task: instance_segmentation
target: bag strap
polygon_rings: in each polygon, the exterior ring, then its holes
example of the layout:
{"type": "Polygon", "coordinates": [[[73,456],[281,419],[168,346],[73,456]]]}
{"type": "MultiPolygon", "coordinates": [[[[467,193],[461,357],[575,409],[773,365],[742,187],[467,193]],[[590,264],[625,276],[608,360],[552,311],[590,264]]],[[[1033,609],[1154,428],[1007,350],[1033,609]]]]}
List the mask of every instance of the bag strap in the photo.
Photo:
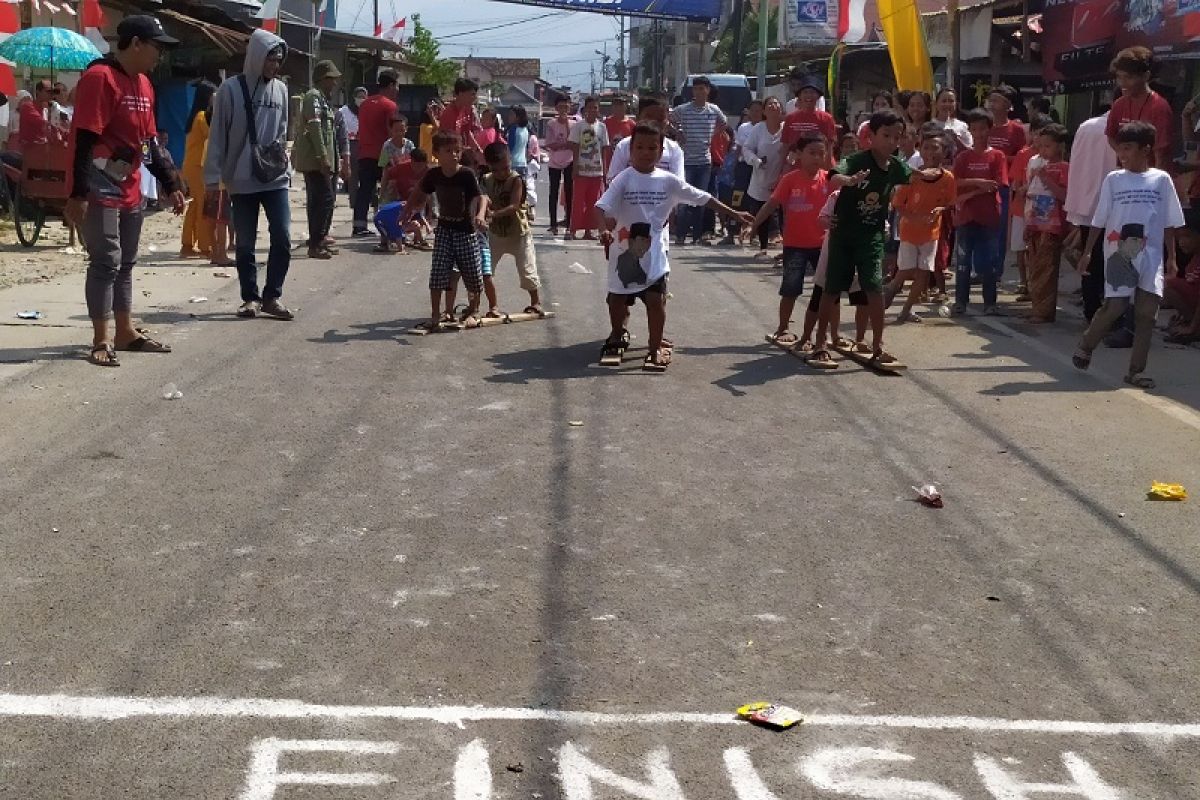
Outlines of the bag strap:
{"type": "Polygon", "coordinates": [[[258,147],[258,140],[255,119],[251,101],[251,96],[247,80],[244,74],[240,74],[238,78],[242,91],[243,96],[245,113],[247,118],[248,126],[249,140],[252,146],[258,147]]]}

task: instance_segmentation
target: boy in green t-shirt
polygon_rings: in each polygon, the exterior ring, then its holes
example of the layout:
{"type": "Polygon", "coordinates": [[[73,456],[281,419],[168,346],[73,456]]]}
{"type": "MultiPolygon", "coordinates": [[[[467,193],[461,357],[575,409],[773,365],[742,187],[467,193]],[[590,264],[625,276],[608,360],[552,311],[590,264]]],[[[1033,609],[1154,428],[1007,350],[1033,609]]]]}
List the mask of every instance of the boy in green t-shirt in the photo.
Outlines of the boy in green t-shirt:
{"type": "Polygon", "coordinates": [[[894,363],[898,360],[883,349],[884,307],[882,262],[884,253],[885,227],[895,187],[909,183],[911,169],[895,155],[904,130],[904,122],[894,111],[886,110],[873,114],[868,122],[871,138],[870,147],[844,158],[836,171],[851,179],[841,192],[835,206],[828,242],[829,254],[825,286],[821,301],[820,315],[822,320],[831,320],[840,300],[840,294],[849,290],[856,276],[866,297],[873,338],[871,349],[873,361],[883,364],[894,363]]]}

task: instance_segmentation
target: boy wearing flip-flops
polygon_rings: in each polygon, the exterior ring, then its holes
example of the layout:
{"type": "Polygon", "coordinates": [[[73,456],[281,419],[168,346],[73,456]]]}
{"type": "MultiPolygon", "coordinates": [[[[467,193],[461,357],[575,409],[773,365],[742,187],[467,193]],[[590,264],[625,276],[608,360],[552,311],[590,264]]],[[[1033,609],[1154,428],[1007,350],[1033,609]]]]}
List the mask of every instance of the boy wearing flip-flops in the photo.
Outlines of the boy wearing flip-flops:
{"type": "Polygon", "coordinates": [[[489,246],[493,271],[505,255],[511,255],[516,263],[522,289],[529,293],[531,299],[524,313],[543,314],[539,292],[540,284],[532,235],[526,211],[526,191],[524,179],[512,169],[509,148],[502,142],[495,142],[485,148],[484,157],[491,171],[484,177],[483,188],[489,200],[489,246]]]}
{"type": "Polygon", "coordinates": [[[667,253],[669,218],[676,205],[683,203],[707,207],[749,226],[754,220],[748,213],[736,211],[671,173],[656,166],[662,157],[664,137],[661,128],[644,122],[638,124],[630,138],[630,169],[622,170],[595,205],[604,217],[600,238],[608,253],[609,273],[607,302],[612,330],[603,347],[602,358],[621,354],[628,342],[627,325],[630,307],[640,298],[646,306],[649,334],[649,350],[642,369],[664,372],[671,360],[671,346],[663,338],[666,316],[667,279],[670,269],[667,253]]]}
{"type": "Polygon", "coordinates": [[[1100,195],[1078,269],[1081,274],[1088,275],[1092,250],[1103,231],[1105,259],[1105,302],[1092,319],[1072,359],[1077,368],[1087,370],[1096,347],[1132,302],[1135,316],[1134,341],[1125,383],[1138,388],[1154,389],[1154,381],[1144,375],[1152,334],[1164,289],[1164,276],[1176,272],[1175,229],[1185,226],[1185,218],[1171,177],[1165,172],[1152,166],[1156,144],[1156,129],[1147,122],[1135,121],[1121,125],[1114,138],[1119,163],[1124,167],[1107,174],[1101,186],[1100,195]]]}

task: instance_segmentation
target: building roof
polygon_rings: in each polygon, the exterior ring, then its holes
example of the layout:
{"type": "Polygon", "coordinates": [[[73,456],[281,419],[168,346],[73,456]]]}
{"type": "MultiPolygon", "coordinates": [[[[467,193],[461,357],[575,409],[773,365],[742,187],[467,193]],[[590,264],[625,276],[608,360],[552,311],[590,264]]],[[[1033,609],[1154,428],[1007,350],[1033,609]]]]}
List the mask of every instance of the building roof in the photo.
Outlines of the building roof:
{"type": "Polygon", "coordinates": [[[475,64],[487,70],[494,77],[539,77],[541,73],[541,62],[538,58],[518,59],[474,57],[464,58],[464,64],[475,64]]]}

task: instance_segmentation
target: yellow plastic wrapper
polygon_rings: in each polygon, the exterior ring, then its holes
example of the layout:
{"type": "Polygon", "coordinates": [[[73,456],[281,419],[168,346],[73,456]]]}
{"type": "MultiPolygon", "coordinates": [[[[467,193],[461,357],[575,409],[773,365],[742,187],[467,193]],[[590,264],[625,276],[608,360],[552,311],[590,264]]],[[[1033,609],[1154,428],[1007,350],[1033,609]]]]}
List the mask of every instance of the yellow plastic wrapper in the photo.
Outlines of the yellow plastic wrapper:
{"type": "Polygon", "coordinates": [[[738,717],[751,723],[778,730],[786,730],[804,721],[801,715],[796,709],[763,701],[749,703],[740,707],[736,711],[738,717]]]}
{"type": "Polygon", "coordinates": [[[1146,499],[1157,500],[1182,501],[1187,499],[1187,491],[1181,484],[1171,484],[1154,481],[1146,499]]]}

